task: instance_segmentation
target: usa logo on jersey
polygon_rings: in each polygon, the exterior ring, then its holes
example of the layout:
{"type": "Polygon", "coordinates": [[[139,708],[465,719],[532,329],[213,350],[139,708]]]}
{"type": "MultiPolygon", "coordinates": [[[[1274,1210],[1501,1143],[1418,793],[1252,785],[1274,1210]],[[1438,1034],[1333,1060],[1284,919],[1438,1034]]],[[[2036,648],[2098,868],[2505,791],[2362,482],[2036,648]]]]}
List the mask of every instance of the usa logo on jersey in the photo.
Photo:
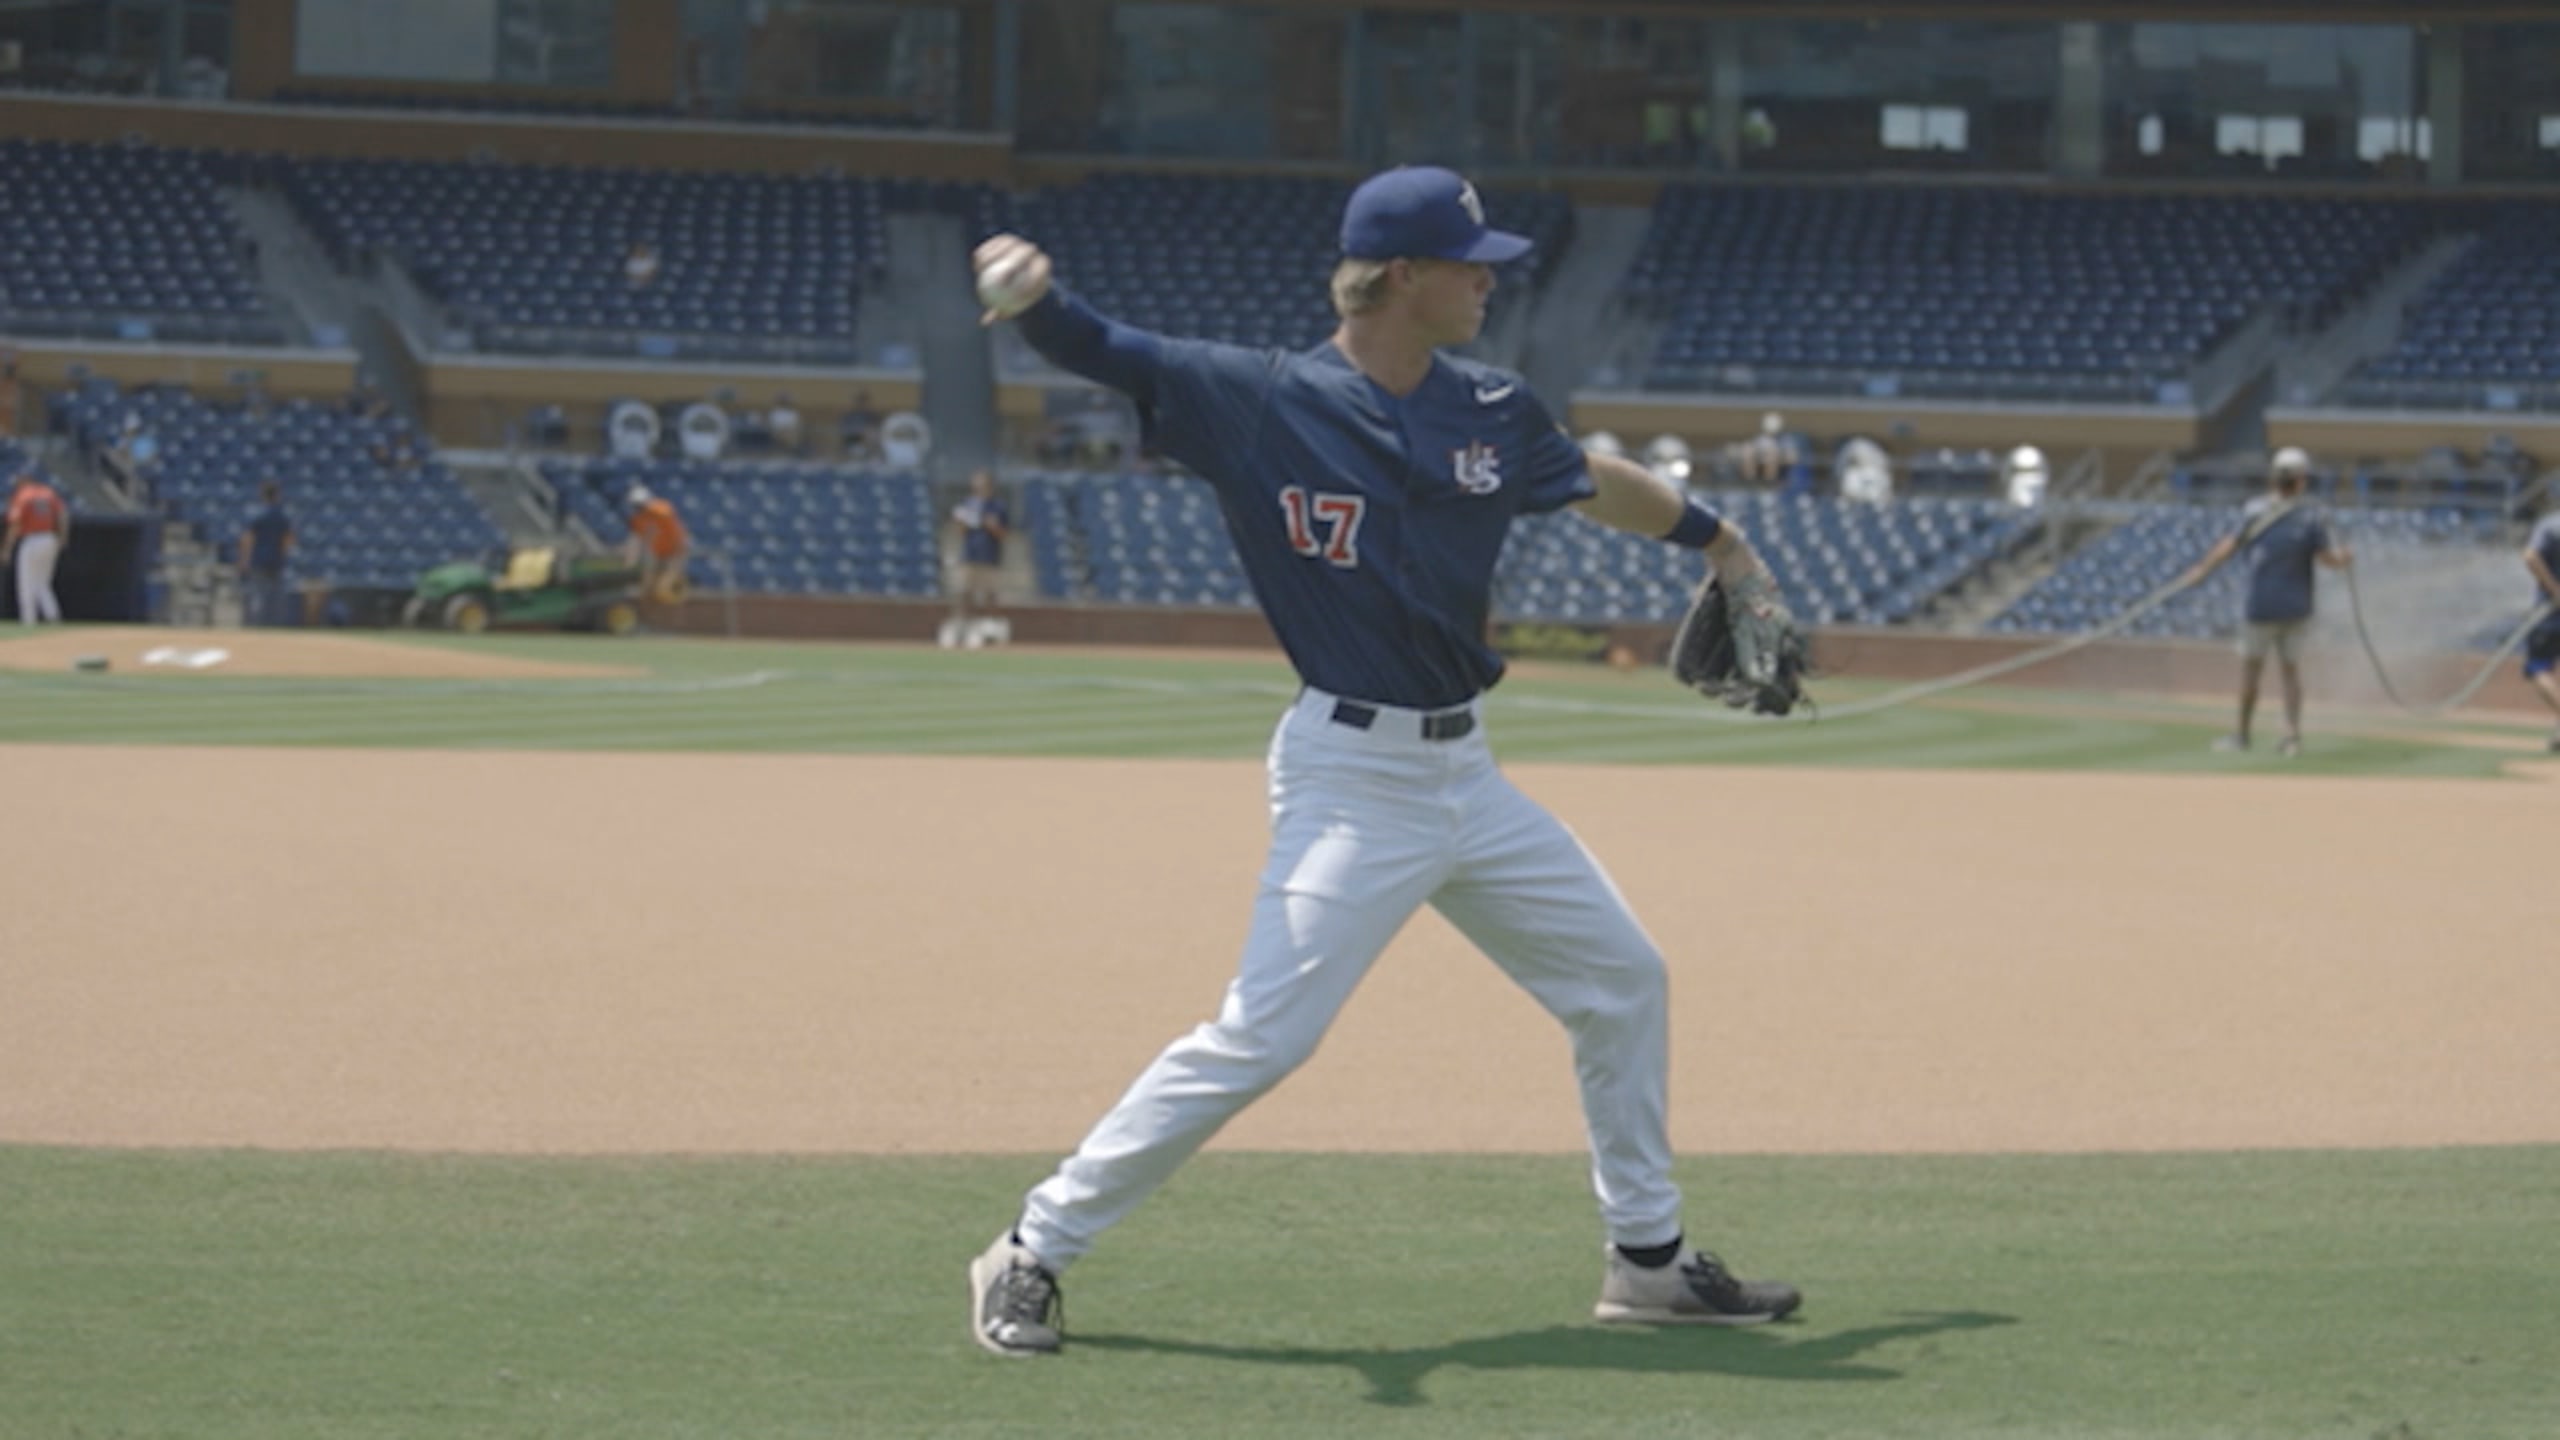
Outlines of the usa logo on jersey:
{"type": "Polygon", "coordinates": [[[1489,495],[1498,490],[1502,483],[1499,471],[1500,454],[1498,450],[1479,441],[1473,441],[1465,449],[1451,451],[1454,479],[1462,489],[1473,495],[1489,495]]]}

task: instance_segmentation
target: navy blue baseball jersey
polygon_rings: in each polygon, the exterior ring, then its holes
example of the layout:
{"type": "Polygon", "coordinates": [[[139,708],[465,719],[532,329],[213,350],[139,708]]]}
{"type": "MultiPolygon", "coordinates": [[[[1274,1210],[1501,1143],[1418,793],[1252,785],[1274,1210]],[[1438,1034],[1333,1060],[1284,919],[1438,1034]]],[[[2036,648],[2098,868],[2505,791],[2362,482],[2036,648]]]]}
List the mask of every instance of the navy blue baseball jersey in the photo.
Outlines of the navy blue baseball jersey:
{"type": "MultiPolygon", "coordinates": [[[[2298,501],[2271,522],[2267,522],[2242,550],[2248,583],[2243,618],[2250,623],[2288,623],[2308,618],[2314,610],[2315,559],[2331,547],[2330,535],[2316,508],[2298,501]]],[[[2244,508],[2242,536],[2278,503],[2271,496],[2258,496],[2244,508]]]]}
{"type": "Polygon", "coordinates": [[[1373,382],[1330,342],[1294,353],[1159,336],[1110,324],[1105,355],[1098,317],[1054,286],[1050,298],[1022,316],[1024,335],[1054,361],[1132,394],[1151,445],[1204,477],[1216,489],[1229,533],[1263,610],[1303,682],[1335,694],[1401,707],[1432,709],[1461,704],[1498,680],[1504,664],[1485,639],[1493,571],[1514,516],[1557,509],[1596,493],[1583,454],[1515,374],[1443,354],[1413,393],[1397,397],[1373,382]]]}
{"type": "MultiPolygon", "coordinates": [[[[2541,517],[2528,536],[2527,548],[2538,556],[2555,577],[2560,577],[2560,510],[2555,510],[2541,517]]],[[[2533,598],[2534,603],[2550,602],[2553,598],[2543,591],[2536,576],[2533,598]]]]}
{"type": "Polygon", "coordinates": [[[1002,501],[992,498],[982,499],[973,495],[954,508],[954,518],[962,527],[962,559],[966,564],[996,566],[1002,564],[1002,534],[1010,528],[1010,516],[1002,501]]]}
{"type": "Polygon", "coordinates": [[[281,574],[287,562],[288,543],[292,535],[291,521],[281,507],[272,505],[263,509],[252,520],[248,528],[251,544],[249,565],[252,570],[264,574],[281,574]]]}

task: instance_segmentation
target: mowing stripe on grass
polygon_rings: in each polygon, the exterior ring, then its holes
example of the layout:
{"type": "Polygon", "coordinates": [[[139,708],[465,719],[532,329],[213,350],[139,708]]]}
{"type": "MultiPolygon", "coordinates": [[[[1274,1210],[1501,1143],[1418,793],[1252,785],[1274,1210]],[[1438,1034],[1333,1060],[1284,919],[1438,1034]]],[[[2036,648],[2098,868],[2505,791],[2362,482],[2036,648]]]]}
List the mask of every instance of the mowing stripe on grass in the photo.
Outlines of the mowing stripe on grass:
{"type": "MultiPolygon", "coordinates": [[[[881,753],[1257,756],[1296,685],[1278,662],[1008,651],[947,655],[904,649],[655,641],[610,645],[519,638],[483,649],[535,659],[594,659],[600,652],[652,671],[645,679],[345,681],[208,676],[0,675],[0,741],[335,745],[578,750],[732,750],[881,753]]],[[[1669,689],[1659,676],[1531,670],[1487,697],[1493,744],[1510,759],[1564,762],[1942,767],[1975,766],[2263,773],[2491,776],[2505,757],[2459,746],[2318,736],[2300,761],[2208,753],[2213,713],[2139,697],[2110,712],[2103,697],[2077,697],[2066,708],[2032,692],[1995,692],[1830,721],[1741,721],[1669,689]]],[[[1839,704],[1879,687],[1834,681],[1825,691],[1839,704]]]]}

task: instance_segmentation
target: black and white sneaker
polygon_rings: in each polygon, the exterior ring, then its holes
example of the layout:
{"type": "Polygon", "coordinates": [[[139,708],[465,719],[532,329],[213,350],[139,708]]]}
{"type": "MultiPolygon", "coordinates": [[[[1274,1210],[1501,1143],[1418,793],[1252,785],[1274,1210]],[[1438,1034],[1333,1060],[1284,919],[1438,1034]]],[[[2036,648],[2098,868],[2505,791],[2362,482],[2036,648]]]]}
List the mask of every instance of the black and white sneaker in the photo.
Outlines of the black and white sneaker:
{"type": "Polygon", "coordinates": [[[1039,1257],[1008,1234],[1001,1236],[970,1265],[972,1336],[981,1347],[999,1355],[1024,1356],[1056,1353],[1062,1346],[1063,1302],[1056,1274],[1041,1263],[1039,1257]]]}
{"type": "Polygon", "coordinates": [[[1594,1309],[1594,1318],[1605,1323],[1751,1325],[1786,1317],[1802,1304],[1797,1288],[1780,1282],[1737,1280],[1713,1254],[1694,1250],[1659,1268],[1641,1267],[1611,1245],[1600,1299],[1594,1309]]]}

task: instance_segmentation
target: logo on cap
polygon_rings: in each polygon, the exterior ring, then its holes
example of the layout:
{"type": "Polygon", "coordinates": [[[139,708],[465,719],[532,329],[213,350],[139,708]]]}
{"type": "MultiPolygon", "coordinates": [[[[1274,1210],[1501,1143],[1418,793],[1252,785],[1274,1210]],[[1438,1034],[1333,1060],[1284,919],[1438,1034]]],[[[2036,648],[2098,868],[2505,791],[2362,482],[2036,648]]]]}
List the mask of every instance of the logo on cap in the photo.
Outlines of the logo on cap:
{"type": "Polygon", "coordinates": [[[1474,186],[1457,173],[1438,167],[1401,167],[1376,174],[1356,188],[1345,208],[1342,229],[1342,254],[1361,259],[1435,259],[1501,265],[1522,257],[1533,247],[1529,237],[1491,229],[1485,223],[1485,204],[1474,186]]]}

